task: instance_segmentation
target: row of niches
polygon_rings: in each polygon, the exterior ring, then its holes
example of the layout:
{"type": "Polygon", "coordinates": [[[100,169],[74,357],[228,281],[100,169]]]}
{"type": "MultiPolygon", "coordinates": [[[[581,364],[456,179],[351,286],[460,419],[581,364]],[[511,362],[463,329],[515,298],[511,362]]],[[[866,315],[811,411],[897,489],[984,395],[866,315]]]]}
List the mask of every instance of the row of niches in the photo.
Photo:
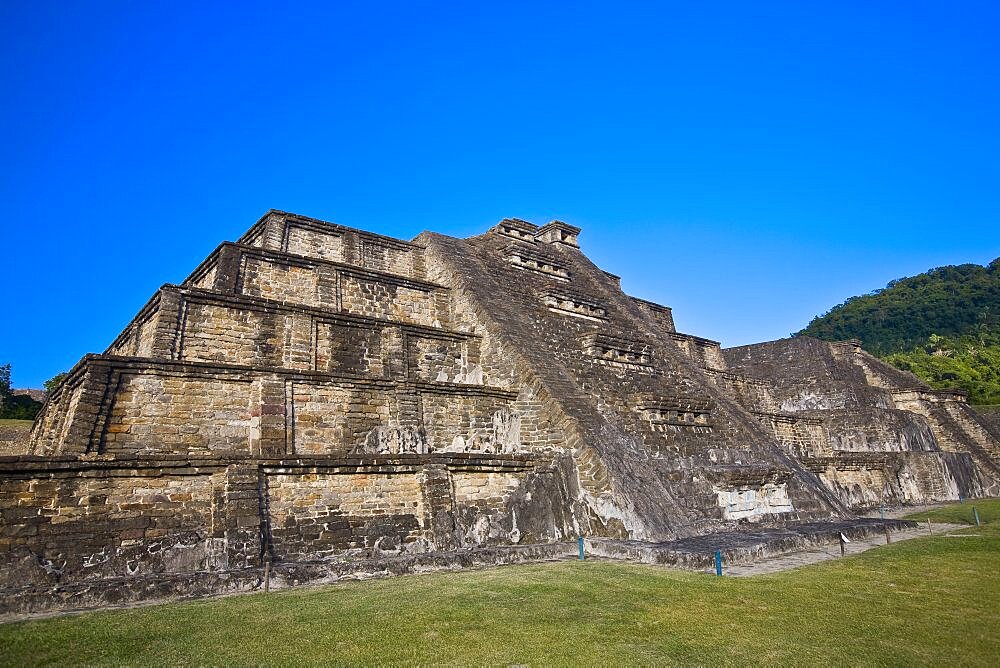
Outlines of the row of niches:
{"type": "Polygon", "coordinates": [[[538,230],[537,226],[524,220],[512,218],[502,220],[495,229],[501,234],[517,240],[533,243],[538,230]]]}
{"type": "Polygon", "coordinates": [[[694,430],[698,433],[710,433],[713,426],[712,417],[713,407],[712,400],[697,398],[657,399],[641,397],[636,401],[637,407],[654,431],[664,432],[688,429],[694,430]]]}
{"type": "Polygon", "coordinates": [[[593,332],[581,336],[581,342],[585,354],[599,362],[618,367],[640,370],[644,367],[651,367],[653,362],[652,347],[645,343],[613,336],[597,332],[593,332]]]}
{"type": "Polygon", "coordinates": [[[549,310],[557,313],[599,322],[607,321],[607,309],[603,304],[591,299],[561,291],[549,291],[541,294],[541,300],[549,310]]]}
{"type": "Polygon", "coordinates": [[[565,266],[546,255],[524,248],[513,246],[507,249],[506,254],[509,263],[515,268],[542,274],[560,281],[569,281],[569,271],[565,266]]]}
{"type": "Polygon", "coordinates": [[[540,228],[530,222],[515,218],[508,218],[501,221],[494,229],[502,235],[521,241],[532,243],[561,244],[578,248],[578,236],[581,230],[562,221],[554,220],[540,228]]]}
{"type": "Polygon", "coordinates": [[[701,426],[711,427],[711,414],[706,412],[682,411],[672,411],[652,411],[647,414],[647,418],[650,422],[655,430],[663,431],[668,426],[688,427],[701,426]]]}

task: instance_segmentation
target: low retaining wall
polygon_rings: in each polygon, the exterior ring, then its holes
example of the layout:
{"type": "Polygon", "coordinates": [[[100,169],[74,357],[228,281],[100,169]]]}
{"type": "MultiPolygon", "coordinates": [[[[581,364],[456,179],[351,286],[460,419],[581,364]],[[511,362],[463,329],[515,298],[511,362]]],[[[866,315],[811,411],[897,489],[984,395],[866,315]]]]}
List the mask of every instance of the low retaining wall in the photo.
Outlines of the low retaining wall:
{"type": "MultiPolygon", "coordinates": [[[[331,560],[282,562],[249,568],[181,573],[167,573],[98,579],[53,586],[6,587],[0,590],[0,623],[38,614],[68,612],[160,602],[177,601],[263,591],[266,587],[275,590],[437,571],[455,570],[577,558],[578,542],[556,542],[521,546],[501,546],[407,555],[394,555],[356,561],[331,560]]],[[[800,551],[837,542],[841,533],[853,540],[916,527],[914,521],[859,518],[846,521],[806,523],[793,526],[755,531],[719,533],[661,543],[593,538],[585,539],[586,556],[703,570],[713,565],[715,550],[721,551],[726,565],[747,564],[769,557],[800,551]]]]}
{"type": "Polygon", "coordinates": [[[703,570],[713,566],[715,551],[721,551],[724,564],[749,564],[764,558],[780,555],[838,542],[841,533],[852,540],[884,533],[886,529],[897,531],[918,526],[915,522],[904,520],[885,520],[861,518],[847,521],[806,523],[787,527],[748,532],[730,532],[713,534],[660,543],[594,538],[586,539],[585,544],[588,553],[601,557],[677,567],[694,570],[703,570]]]}
{"type": "Polygon", "coordinates": [[[436,571],[456,570],[532,562],[559,560],[577,555],[577,543],[560,542],[525,546],[484,548],[399,556],[390,556],[362,561],[341,562],[327,561],[278,563],[265,567],[186,573],[167,573],[147,576],[109,578],[51,587],[3,588],[0,592],[0,622],[13,621],[26,616],[42,613],[79,611],[156,602],[167,602],[263,591],[267,578],[269,588],[277,590],[306,585],[318,585],[436,571]]]}

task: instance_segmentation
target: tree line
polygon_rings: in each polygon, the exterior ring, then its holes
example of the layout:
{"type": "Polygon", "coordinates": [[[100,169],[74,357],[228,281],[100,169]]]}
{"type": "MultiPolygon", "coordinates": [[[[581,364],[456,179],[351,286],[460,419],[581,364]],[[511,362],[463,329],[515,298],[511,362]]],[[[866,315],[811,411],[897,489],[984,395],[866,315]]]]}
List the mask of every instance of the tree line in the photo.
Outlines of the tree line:
{"type": "Polygon", "coordinates": [[[1000,257],[985,266],[973,264],[939,267],[916,276],[891,281],[885,288],[849,299],[812,320],[807,327],[792,336],[806,335],[829,341],[858,338],[866,350],[901,369],[912,372],[934,388],[961,388],[969,392],[969,402],[979,404],[1000,404],[1000,257]]]}
{"type": "MultiPolygon", "coordinates": [[[[0,419],[33,420],[44,405],[27,394],[14,394],[11,384],[11,363],[0,365],[0,419]]],[[[61,373],[44,382],[46,391],[50,392],[66,377],[67,373],[61,373]]]]}

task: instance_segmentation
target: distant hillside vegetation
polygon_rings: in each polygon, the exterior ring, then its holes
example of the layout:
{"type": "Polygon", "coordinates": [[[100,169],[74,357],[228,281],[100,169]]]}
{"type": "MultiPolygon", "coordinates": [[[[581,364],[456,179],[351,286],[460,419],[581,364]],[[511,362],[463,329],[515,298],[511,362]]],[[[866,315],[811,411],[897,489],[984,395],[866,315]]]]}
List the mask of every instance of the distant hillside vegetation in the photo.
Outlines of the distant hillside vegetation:
{"type": "Polygon", "coordinates": [[[860,339],[865,349],[901,369],[913,372],[935,388],[958,387],[970,393],[970,402],[980,404],[1000,404],[1000,257],[985,267],[974,264],[940,267],[919,275],[890,282],[885,288],[866,295],[851,298],[811,321],[806,328],[796,333],[826,340],[860,339]]]}

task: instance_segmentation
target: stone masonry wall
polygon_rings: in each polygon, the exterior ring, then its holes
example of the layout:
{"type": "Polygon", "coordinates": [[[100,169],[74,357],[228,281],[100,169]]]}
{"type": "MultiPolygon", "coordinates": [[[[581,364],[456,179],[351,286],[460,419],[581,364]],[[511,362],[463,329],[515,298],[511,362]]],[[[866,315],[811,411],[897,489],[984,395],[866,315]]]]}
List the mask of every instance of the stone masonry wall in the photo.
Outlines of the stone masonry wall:
{"type": "Polygon", "coordinates": [[[290,213],[273,211],[267,214],[241,238],[240,243],[265,249],[348,264],[378,271],[390,271],[400,276],[419,280],[424,277],[423,247],[415,244],[290,213]]]}
{"type": "Polygon", "coordinates": [[[232,578],[268,562],[309,564],[321,560],[356,563],[359,569],[371,568],[371,560],[416,556],[429,551],[475,546],[560,540],[573,530],[564,513],[565,479],[551,460],[512,455],[501,458],[458,454],[430,458],[420,455],[335,458],[257,459],[105,457],[99,460],[30,457],[0,458],[0,614],[114,602],[117,595],[135,597],[134,586],[147,586],[147,596],[170,596],[173,591],[213,592],[216,572],[232,578]]]}
{"type": "Polygon", "coordinates": [[[315,370],[346,374],[355,373],[379,378],[388,377],[391,372],[386,355],[392,340],[387,340],[388,329],[384,327],[364,327],[352,322],[318,321],[315,328],[315,370]]]}
{"type": "Polygon", "coordinates": [[[285,366],[284,344],[285,338],[285,323],[279,314],[272,311],[208,303],[188,303],[180,335],[180,351],[176,358],[187,361],[212,362],[258,366],[285,366]]]}
{"type": "Polygon", "coordinates": [[[979,416],[983,424],[992,434],[996,438],[1000,438],[1000,406],[975,406],[971,407],[979,416]]]}
{"type": "Polygon", "coordinates": [[[0,587],[44,586],[79,580],[134,576],[158,572],[194,571],[204,569],[213,555],[211,532],[215,490],[222,484],[219,475],[139,476],[124,470],[121,477],[17,477],[0,479],[0,513],[5,527],[0,531],[0,587]]]}
{"type": "Polygon", "coordinates": [[[293,261],[277,261],[261,257],[244,256],[244,261],[240,274],[240,292],[245,295],[283,302],[289,302],[318,307],[337,308],[337,296],[336,283],[329,277],[322,275],[315,265],[293,261]]]}
{"type": "Polygon", "coordinates": [[[104,451],[149,454],[177,452],[187,453],[228,451],[249,456],[251,451],[252,430],[259,427],[252,414],[255,402],[255,388],[250,381],[226,381],[146,374],[124,374],[121,378],[110,409],[104,440],[104,451]]]}
{"type": "Polygon", "coordinates": [[[373,429],[390,423],[391,404],[392,396],[377,388],[311,383],[292,383],[290,388],[292,408],[292,418],[290,426],[292,433],[293,452],[304,454],[323,454],[344,456],[363,447],[373,429]]]}
{"type": "Polygon", "coordinates": [[[333,233],[299,225],[288,225],[283,249],[292,254],[313,257],[336,262],[345,262],[345,253],[343,235],[339,233],[333,233]]]}
{"type": "Polygon", "coordinates": [[[509,409],[510,399],[499,398],[483,401],[469,402],[459,397],[428,392],[421,394],[422,422],[425,428],[429,445],[433,450],[446,451],[500,453],[520,450],[520,416],[509,409]]]}
{"type": "Polygon", "coordinates": [[[375,551],[426,550],[429,543],[426,537],[428,525],[419,482],[416,475],[351,474],[346,475],[312,474],[294,475],[270,475],[267,480],[272,545],[274,557],[281,560],[310,559],[369,555],[375,551]]]}
{"type": "Polygon", "coordinates": [[[403,285],[394,285],[385,281],[370,279],[348,275],[344,277],[342,287],[343,311],[350,313],[380,319],[431,326],[435,321],[435,306],[433,296],[429,290],[403,285]]]}

